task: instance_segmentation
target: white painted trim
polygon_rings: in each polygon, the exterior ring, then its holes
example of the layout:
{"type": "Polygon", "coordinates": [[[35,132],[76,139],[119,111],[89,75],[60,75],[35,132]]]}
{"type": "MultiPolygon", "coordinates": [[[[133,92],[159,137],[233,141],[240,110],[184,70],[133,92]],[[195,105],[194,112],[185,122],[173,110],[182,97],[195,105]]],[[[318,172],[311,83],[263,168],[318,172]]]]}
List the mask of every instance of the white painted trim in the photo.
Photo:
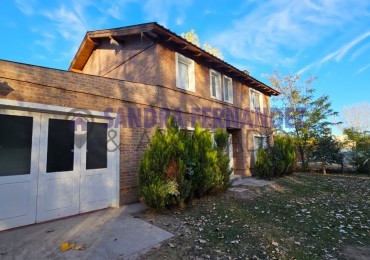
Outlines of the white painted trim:
{"type": "MultiPolygon", "coordinates": [[[[49,105],[37,103],[18,101],[13,100],[3,99],[0,98],[0,108],[13,109],[17,110],[32,111],[51,113],[58,114],[78,114],[86,110],[83,109],[79,109],[68,107],[49,105]]],[[[92,116],[101,117],[105,117],[106,119],[106,114],[105,112],[93,111],[89,110],[92,116]]],[[[118,114],[114,113],[109,113],[109,114],[112,118],[116,118],[118,114]]]]}
{"type": "Polygon", "coordinates": [[[176,87],[181,89],[193,92],[195,92],[195,64],[193,60],[186,57],[176,52],[175,54],[176,66],[176,87]],[[180,87],[180,83],[179,70],[178,66],[179,60],[180,60],[188,65],[188,77],[189,83],[188,88],[184,88],[180,87]]]}
{"type": "MultiPolygon", "coordinates": [[[[116,183],[112,192],[112,207],[118,208],[119,207],[120,197],[120,149],[118,149],[114,151],[113,157],[113,161],[112,170],[113,174],[112,178],[114,183],[116,183]]],[[[112,140],[120,146],[120,127],[116,128],[117,133],[116,137],[112,140]]],[[[119,127],[120,125],[120,117],[116,117],[117,122],[116,122],[119,127]]]]}
{"type": "Polygon", "coordinates": [[[210,94],[211,98],[215,99],[220,100],[222,101],[223,97],[222,99],[222,80],[221,73],[218,72],[212,69],[208,70],[210,71],[209,76],[210,74],[210,94]],[[213,95],[212,90],[212,73],[217,74],[217,77],[219,81],[219,89],[218,91],[216,87],[216,96],[213,95]]]}

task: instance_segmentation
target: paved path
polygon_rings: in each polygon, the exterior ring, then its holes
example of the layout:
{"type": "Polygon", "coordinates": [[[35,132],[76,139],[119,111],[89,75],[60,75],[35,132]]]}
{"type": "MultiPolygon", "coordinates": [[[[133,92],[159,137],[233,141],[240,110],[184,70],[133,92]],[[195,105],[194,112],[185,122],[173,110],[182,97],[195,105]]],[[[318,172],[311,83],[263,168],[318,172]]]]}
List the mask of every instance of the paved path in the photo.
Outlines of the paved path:
{"type": "Polygon", "coordinates": [[[232,186],[248,186],[261,187],[275,183],[275,181],[270,181],[259,179],[255,177],[247,177],[245,178],[233,181],[232,184],[232,186]]]}
{"type": "Polygon", "coordinates": [[[133,213],[143,210],[142,204],[132,204],[134,205],[122,207],[118,209],[107,209],[40,224],[32,225],[11,230],[0,232],[0,259],[107,259],[135,259],[138,255],[143,253],[174,235],[131,215],[133,213]],[[64,241],[86,246],[86,249],[81,251],[71,250],[65,252],[61,252],[60,245],[64,241]]]}

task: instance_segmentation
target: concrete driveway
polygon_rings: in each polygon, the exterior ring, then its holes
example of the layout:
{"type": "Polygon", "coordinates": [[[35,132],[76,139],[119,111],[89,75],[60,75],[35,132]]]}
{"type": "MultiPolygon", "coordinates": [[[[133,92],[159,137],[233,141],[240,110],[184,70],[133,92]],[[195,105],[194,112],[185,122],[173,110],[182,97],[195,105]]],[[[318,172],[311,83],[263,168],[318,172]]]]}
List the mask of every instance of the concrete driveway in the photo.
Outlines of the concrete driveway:
{"type": "Polygon", "coordinates": [[[144,209],[142,204],[134,204],[129,206],[125,206],[118,209],[107,209],[54,221],[18,228],[11,230],[0,232],[0,259],[134,259],[143,253],[174,235],[131,215],[144,209]],[[63,242],[73,243],[77,246],[82,245],[86,246],[86,250],[70,250],[65,252],[61,252],[60,245],[63,242]]]}

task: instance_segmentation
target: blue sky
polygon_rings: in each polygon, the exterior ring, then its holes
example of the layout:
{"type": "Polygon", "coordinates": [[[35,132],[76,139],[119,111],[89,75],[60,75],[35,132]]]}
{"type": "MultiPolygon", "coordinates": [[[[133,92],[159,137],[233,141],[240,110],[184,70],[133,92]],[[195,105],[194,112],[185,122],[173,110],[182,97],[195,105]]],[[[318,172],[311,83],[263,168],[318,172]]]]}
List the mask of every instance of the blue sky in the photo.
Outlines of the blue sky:
{"type": "Polygon", "coordinates": [[[295,1],[273,0],[196,1],[186,0],[179,1],[161,0],[138,1],[132,0],[17,0],[2,0],[0,15],[0,25],[2,33],[0,44],[0,59],[10,60],[66,70],[86,31],[107,28],[111,28],[156,21],[178,34],[195,29],[201,40],[219,48],[225,56],[225,60],[241,69],[248,69],[254,77],[269,83],[262,75],[271,73],[276,69],[283,73],[298,73],[317,76],[318,80],[315,85],[318,94],[330,94],[334,109],[341,112],[344,107],[355,103],[370,102],[370,0],[351,1],[347,0],[299,0],[295,1]]]}

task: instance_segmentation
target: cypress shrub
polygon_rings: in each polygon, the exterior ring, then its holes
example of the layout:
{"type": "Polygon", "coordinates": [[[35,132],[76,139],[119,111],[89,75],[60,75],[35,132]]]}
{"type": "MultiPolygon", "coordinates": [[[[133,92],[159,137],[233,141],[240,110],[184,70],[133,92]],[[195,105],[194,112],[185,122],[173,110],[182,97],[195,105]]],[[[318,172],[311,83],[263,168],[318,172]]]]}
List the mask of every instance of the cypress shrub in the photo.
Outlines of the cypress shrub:
{"type": "MultiPolygon", "coordinates": [[[[185,131],[180,129],[174,119],[171,116],[168,122],[166,131],[160,131],[157,129],[141,160],[137,177],[140,193],[144,201],[148,206],[159,209],[173,205],[182,205],[195,197],[199,197],[206,193],[214,190],[225,189],[229,180],[227,178],[231,172],[228,165],[229,161],[224,151],[224,147],[219,151],[218,146],[214,147],[211,132],[202,128],[197,124],[193,132],[185,131]]],[[[218,135],[227,135],[226,131],[220,130],[218,135]]],[[[220,136],[221,141],[225,142],[220,136]]]]}
{"type": "Polygon", "coordinates": [[[294,141],[291,137],[285,136],[275,136],[274,141],[274,145],[263,149],[261,147],[257,153],[257,160],[255,165],[255,169],[257,173],[261,178],[265,178],[269,179],[273,177],[279,177],[293,173],[294,162],[296,155],[296,151],[294,141]]]}
{"type": "Polygon", "coordinates": [[[220,175],[219,173],[220,178],[218,182],[217,188],[223,190],[221,189],[226,189],[231,186],[230,180],[230,176],[233,170],[230,166],[230,159],[226,151],[228,143],[228,133],[225,131],[221,129],[217,129],[214,133],[214,139],[217,151],[218,165],[218,171],[220,171],[220,175]]]}
{"type": "Polygon", "coordinates": [[[256,170],[257,175],[264,179],[271,179],[273,176],[273,171],[272,162],[270,156],[270,155],[267,150],[267,149],[260,147],[257,152],[257,158],[256,162],[254,166],[255,172],[256,170]]]}

